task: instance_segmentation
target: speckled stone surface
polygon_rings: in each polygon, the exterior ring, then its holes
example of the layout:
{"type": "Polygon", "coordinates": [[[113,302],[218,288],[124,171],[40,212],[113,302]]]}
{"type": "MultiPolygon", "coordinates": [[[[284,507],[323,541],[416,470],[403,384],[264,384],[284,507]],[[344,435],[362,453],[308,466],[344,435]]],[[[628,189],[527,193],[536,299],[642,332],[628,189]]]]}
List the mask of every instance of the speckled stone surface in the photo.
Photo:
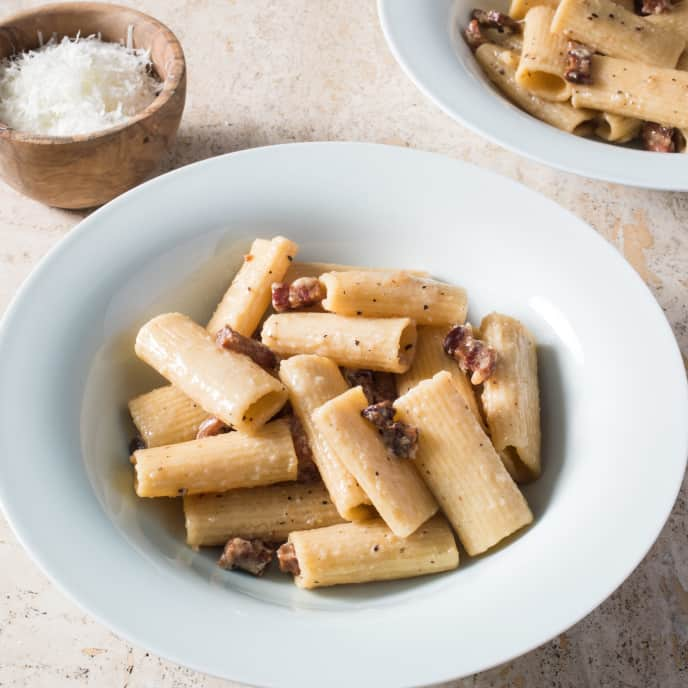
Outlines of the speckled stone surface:
{"type": "MultiPolygon", "coordinates": [[[[176,150],[165,163],[166,170],[233,150],[275,143],[316,140],[364,140],[435,151],[494,170],[545,194],[587,221],[626,257],[651,288],[673,327],[685,358],[688,354],[688,194],[643,191],[579,178],[549,169],[494,146],[451,121],[420,94],[400,70],[385,45],[372,0],[290,0],[286,2],[260,0],[118,0],[149,12],[168,24],[183,42],[189,67],[189,98],[176,150]]],[[[636,571],[601,607],[555,640],[510,663],[446,686],[467,688],[551,686],[560,687],[687,688],[688,677],[688,488],[685,484],[662,535],[636,571]]],[[[0,516],[0,686],[50,688],[93,686],[140,688],[156,686],[214,688],[237,685],[174,665],[116,637],[69,601],[34,566],[0,516]]],[[[0,312],[36,263],[84,214],[45,208],[0,184],[0,312]]],[[[8,13],[40,4],[26,0],[2,0],[0,12],[8,13]]]]}

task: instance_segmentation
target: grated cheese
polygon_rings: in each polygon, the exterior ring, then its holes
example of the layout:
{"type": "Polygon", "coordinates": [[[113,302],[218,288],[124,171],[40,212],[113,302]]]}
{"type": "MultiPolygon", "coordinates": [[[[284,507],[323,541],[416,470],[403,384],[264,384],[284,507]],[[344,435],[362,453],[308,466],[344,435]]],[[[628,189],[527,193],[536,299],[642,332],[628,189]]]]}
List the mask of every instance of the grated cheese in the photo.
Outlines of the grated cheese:
{"type": "MultiPolygon", "coordinates": [[[[113,43],[102,42],[96,35],[83,38],[77,36],[75,40],[65,36],[59,43],[54,37],[40,48],[0,61],[0,122],[18,131],[57,136],[85,134],[105,129],[125,122],[150,104],[162,88],[162,84],[151,72],[150,52],[113,43]]],[[[127,36],[127,45],[132,46],[131,26],[127,36]]]]}

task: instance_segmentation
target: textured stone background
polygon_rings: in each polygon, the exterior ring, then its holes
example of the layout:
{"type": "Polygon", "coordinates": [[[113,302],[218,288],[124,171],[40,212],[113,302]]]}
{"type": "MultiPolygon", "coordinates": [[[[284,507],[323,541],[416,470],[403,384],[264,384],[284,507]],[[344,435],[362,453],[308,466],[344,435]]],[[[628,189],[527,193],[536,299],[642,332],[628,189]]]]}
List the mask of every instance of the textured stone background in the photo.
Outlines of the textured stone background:
{"type": "MultiPolygon", "coordinates": [[[[399,69],[385,45],[372,0],[272,0],[118,0],[146,10],[168,24],[183,42],[189,67],[189,97],[176,151],[165,164],[168,169],[218,154],[258,145],[307,140],[363,140],[435,151],[497,171],[542,192],[590,223],[625,256],[648,284],[670,320],[685,357],[688,353],[688,194],[643,191],[584,179],[549,169],[498,148],[456,124],[425,100],[399,69]]],[[[688,491],[685,484],[658,542],[632,576],[597,610],[557,639],[508,664],[447,686],[469,688],[545,686],[568,687],[679,688],[688,686],[688,491]]],[[[33,565],[0,516],[0,686],[60,687],[105,686],[136,688],[155,686],[217,688],[234,685],[175,665],[120,640],[62,596],[33,565]]],[[[82,218],[82,214],[49,209],[23,197],[0,184],[0,313],[35,263],[82,218]]],[[[40,4],[29,0],[2,0],[0,11],[8,13],[40,4]]]]}

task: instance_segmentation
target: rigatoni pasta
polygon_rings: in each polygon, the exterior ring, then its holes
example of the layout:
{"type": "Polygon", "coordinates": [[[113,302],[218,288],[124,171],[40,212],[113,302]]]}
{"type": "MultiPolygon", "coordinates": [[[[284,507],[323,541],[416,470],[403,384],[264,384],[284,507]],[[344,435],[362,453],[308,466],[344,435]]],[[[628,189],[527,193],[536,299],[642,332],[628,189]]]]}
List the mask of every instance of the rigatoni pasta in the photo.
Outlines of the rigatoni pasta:
{"type": "Polygon", "coordinates": [[[422,382],[394,403],[403,421],[413,424],[419,431],[418,455],[416,461],[420,473],[430,488],[469,554],[475,555],[483,552],[532,521],[532,514],[523,496],[505,469],[489,439],[454,386],[450,375],[444,370],[431,379],[422,382]]]}
{"type": "MultiPolygon", "coordinates": [[[[229,326],[243,336],[252,336],[270,303],[270,283],[283,279],[287,269],[293,265],[293,257],[299,249],[295,243],[279,236],[269,240],[256,239],[214,313],[207,326],[209,333],[214,336],[223,326],[229,326]]],[[[129,405],[132,418],[141,438],[148,447],[187,441],[195,438],[200,424],[209,416],[199,405],[174,386],[165,386],[131,400],[129,405]]]]}
{"type": "Polygon", "coordinates": [[[399,373],[407,370],[413,358],[416,338],[415,322],[408,318],[371,318],[344,316],[328,313],[282,313],[270,316],[264,323],[261,335],[261,341],[279,355],[312,354],[328,357],[341,366],[399,373]]]}
{"type": "Polygon", "coordinates": [[[322,274],[319,279],[326,287],[326,297],[321,304],[326,311],[342,315],[374,318],[383,317],[398,317],[403,313],[405,317],[412,318],[418,325],[464,323],[468,306],[465,289],[433,280],[419,277],[403,271],[392,272],[388,271],[358,270],[354,271],[335,271],[322,274]]]}
{"type": "Polygon", "coordinates": [[[298,249],[295,243],[283,237],[276,237],[270,240],[255,239],[249,253],[245,256],[241,267],[208,323],[207,329],[213,334],[227,325],[244,336],[250,337],[258,326],[270,303],[272,283],[283,279],[298,249]]]}
{"type": "Polygon", "coordinates": [[[592,124],[596,113],[592,110],[574,107],[570,104],[547,101],[533,94],[517,83],[515,74],[519,63],[519,54],[493,44],[485,43],[477,49],[475,56],[489,80],[493,83],[513,102],[527,112],[544,121],[562,130],[579,135],[589,135],[593,130],[592,124]]]}
{"type": "Polygon", "coordinates": [[[636,138],[642,126],[642,120],[632,117],[627,117],[607,112],[603,112],[599,117],[596,124],[595,133],[598,137],[606,141],[620,143],[628,142],[636,138]]]}
{"type": "Polygon", "coordinates": [[[552,32],[583,43],[606,55],[657,67],[674,68],[686,45],[685,39],[673,31],[653,24],[620,6],[611,0],[561,0],[554,15],[551,27],[552,32]]]}
{"type": "Polygon", "coordinates": [[[138,396],[129,402],[129,411],[140,436],[147,447],[154,447],[188,441],[195,438],[201,423],[208,417],[208,413],[196,402],[191,399],[175,386],[167,385],[138,396]]]}
{"type": "Polygon", "coordinates": [[[404,537],[412,533],[438,510],[437,503],[424,484],[412,462],[391,459],[380,437],[371,424],[361,417],[361,411],[369,404],[360,387],[355,387],[323,405],[312,414],[313,424],[335,450],[340,459],[356,479],[368,496],[382,518],[396,535],[404,537]]]}
{"type": "Polygon", "coordinates": [[[529,10],[525,18],[525,25],[523,31],[523,47],[516,75],[516,82],[531,93],[544,99],[561,102],[569,100],[571,92],[571,83],[564,78],[567,60],[567,38],[562,34],[549,31],[555,11],[549,6],[536,6],[529,10]]]}
{"type": "Polygon", "coordinates": [[[538,7],[546,7],[553,10],[557,7],[559,0],[511,0],[509,11],[508,13],[510,17],[516,20],[524,19],[531,8],[538,7]]]}
{"type": "Polygon", "coordinates": [[[135,348],[136,354],[211,414],[238,430],[252,432],[259,428],[283,406],[287,397],[286,391],[280,382],[245,356],[219,348],[208,332],[184,315],[172,313],[158,316],[142,327],[137,336],[135,348]]]}
{"type": "Polygon", "coordinates": [[[191,547],[223,547],[218,566],[261,576],[277,553],[280,567],[304,589],[439,573],[457,567],[460,559],[452,527],[470,555],[482,553],[532,521],[532,513],[508,471],[518,479],[534,479],[539,471],[539,408],[534,340],[516,320],[494,314],[484,318],[480,332],[465,322],[468,298],[464,289],[430,279],[421,271],[375,270],[324,263],[298,264],[289,271],[296,245],[281,236],[270,241],[256,240],[209,326],[209,331],[178,312],[161,315],[143,325],[135,341],[136,354],[173,383],[132,399],[128,407],[146,448],[137,440],[130,449],[136,495],[142,498],[182,498],[187,542],[191,547]],[[264,295],[270,290],[274,311],[263,324],[260,342],[247,336],[268,308],[264,295]],[[485,430],[479,394],[485,403],[490,433],[485,430]],[[301,282],[268,284],[272,277],[283,280],[305,278],[301,282]],[[338,312],[310,312],[299,309],[324,307],[338,312]]]}
{"type": "Polygon", "coordinates": [[[332,502],[323,484],[306,484],[291,482],[278,485],[233,490],[228,492],[186,496],[183,501],[187,543],[193,546],[212,546],[223,545],[232,537],[251,539],[257,538],[269,542],[285,542],[290,532],[314,528],[320,528],[343,522],[332,502]]]}
{"type": "Polygon", "coordinates": [[[613,143],[624,144],[639,140],[645,150],[656,152],[684,152],[688,101],[685,78],[679,72],[685,72],[688,64],[688,5],[682,2],[675,5],[670,2],[649,9],[630,0],[513,0],[508,15],[495,10],[474,10],[463,34],[489,80],[511,101],[530,114],[564,131],[613,143]]]}
{"type": "Polygon", "coordinates": [[[447,328],[426,326],[418,328],[416,352],[412,366],[407,372],[397,376],[397,387],[399,396],[403,395],[423,380],[430,379],[438,372],[447,371],[452,377],[452,382],[480,424],[484,427],[484,423],[479,409],[474,389],[465,373],[460,369],[456,362],[445,353],[443,347],[443,341],[447,333],[447,328]]]}
{"type": "Polygon", "coordinates": [[[487,344],[496,350],[498,355],[495,373],[483,384],[482,403],[493,444],[516,479],[520,481],[537,478],[541,472],[540,451],[541,445],[539,392],[538,383],[536,346],[533,337],[521,323],[512,318],[493,312],[482,320],[480,330],[481,336],[487,344]]]}
{"type": "MultiPolygon", "coordinates": [[[[494,39],[488,42],[493,42],[504,48],[510,50],[518,55],[522,54],[523,46],[523,39],[521,34],[501,34],[498,32],[493,32],[494,39]]],[[[489,37],[492,39],[492,35],[489,37]]]]}
{"type": "MultiPolygon", "coordinates": [[[[559,0],[511,0],[510,8],[508,13],[510,17],[516,20],[523,19],[531,7],[543,6],[555,9],[559,4],[559,0]]],[[[614,0],[615,4],[619,5],[629,11],[633,11],[635,4],[634,0],[614,0]]]]}
{"type": "Polygon", "coordinates": [[[688,72],[674,69],[664,69],[620,59],[595,55],[592,59],[592,84],[575,86],[572,95],[572,102],[576,107],[594,108],[620,115],[663,124],[680,128],[688,127],[688,110],[686,106],[688,89],[688,72]]]}
{"type": "Polygon", "coordinates": [[[317,431],[311,416],[315,410],[330,400],[345,392],[348,386],[337,366],[329,359],[323,357],[310,355],[298,355],[281,362],[279,377],[287,389],[292,406],[301,423],[308,438],[316,465],[332,499],[341,516],[348,520],[359,520],[371,516],[370,500],[358,484],[353,476],[340,459],[335,450],[323,435],[317,431]]]}
{"type": "Polygon", "coordinates": [[[231,432],[182,443],[138,450],[131,457],[136,470],[136,492],[139,497],[173,497],[186,494],[197,494],[207,492],[223,492],[231,489],[260,486],[296,479],[298,465],[288,421],[282,418],[266,425],[252,435],[241,432],[231,432]]]}
{"type": "MultiPolygon", "coordinates": [[[[291,282],[302,277],[320,277],[323,273],[369,270],[385,272],[398,272],[398,269],[378,268],[365,268],[365,267],[323,262],[306,262],[294,261],[290,265],[283,279],[286,282],[291,282]]],[[[405,273],[419,277],[428,277],[427,271],[421,270],[404,270],[405,273]]]]}
{"type": "Polygon", "coordinates": [[[646,21],[661,28],[670,30],[688,40],[688,4],[682,1],[676,3],[672,3],[669,11],[649,15],[646,19],[646,21]]]}
{"type": "Polygon", "coordinates": [[[457,568],[459,561],[459,554],[451,530],[443,516],[437,515],[407,537],[397,537],[381,519],[336,525],[325,528],[292,532],[289,536],[287,547],[299,571],[294,580],[297,586],[306,589],[350,583],[387,580],[430,574],[457,568]]]}

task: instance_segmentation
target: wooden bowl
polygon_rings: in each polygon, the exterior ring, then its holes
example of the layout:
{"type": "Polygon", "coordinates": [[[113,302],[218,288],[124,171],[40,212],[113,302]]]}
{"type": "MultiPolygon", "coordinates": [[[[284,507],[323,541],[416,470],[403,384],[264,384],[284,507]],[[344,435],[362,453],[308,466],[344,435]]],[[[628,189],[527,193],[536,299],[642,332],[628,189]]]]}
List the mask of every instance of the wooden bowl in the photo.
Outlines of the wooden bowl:
{"type": "Polygon", "coordinates": [[[91,2],[72,2],[44,6],[12,16],[0,23],[0,59],[38,46],[38,31],[46,38],[52,35],[73,37],[80,31],[82,36],[101,33],[103,41],[111,42],[126,41],[128,27],[133,26],[133,47],[150,49],[152,64],[165,87],[151,104],[124,124],[90,134],[61,137],[39,135],[14,130],[0,122],[0,176],[13,188],[48,205],[70,209],[93,207],[104,203],[145,180],[156,170],[164,154],[174,143],[185,103],[186,69],[182,47],[172,32],[160,22],[145,14],[122,6],[91,2]]]}

